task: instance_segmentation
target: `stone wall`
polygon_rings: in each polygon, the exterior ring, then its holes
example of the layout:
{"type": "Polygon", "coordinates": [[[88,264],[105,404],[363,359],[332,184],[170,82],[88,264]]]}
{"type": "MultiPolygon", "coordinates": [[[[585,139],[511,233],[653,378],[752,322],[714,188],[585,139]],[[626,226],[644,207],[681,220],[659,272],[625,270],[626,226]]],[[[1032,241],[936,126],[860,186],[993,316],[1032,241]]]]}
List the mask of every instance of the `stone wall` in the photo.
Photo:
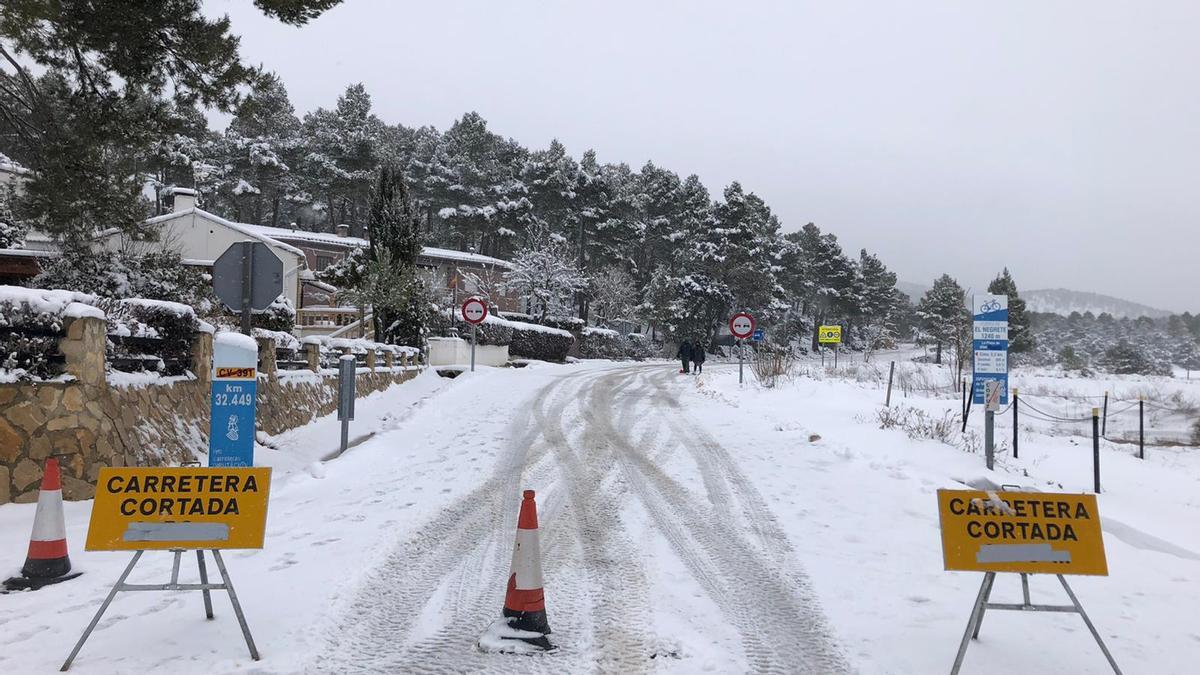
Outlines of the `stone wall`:
{"type": "MultiPolygon", "coordinates": [[[[195,460],[197,451],[206,452],[208,441],[212,335],[198,334],[193,346],[192,375],[172,378],[110,377],[105,371],[106,326],[104,320],[85,318],[71,321],[60,349],[67,358],[68,381],[0,383],[0,503],[36,501],[45,459],[52,456],[59,458],[63,471],[63,495],[68,499],[91,499],[100,468],[108,466],[158,466],[195,460]]],[[[272,340],[260,340],[260,373],[258,383],[258,429],[272,435],[301,425],[336,410],[336,373],[317,370],[316,345],[306,345],[311,370],[282,372],[275,370],[275,346],[272,340]]],[[[408,363],[408,358],[387,355],[384,364],[368,358],[370,369],[359,371],[355,392],[361,397],[415,377],[423,366],[408,363]]]]}

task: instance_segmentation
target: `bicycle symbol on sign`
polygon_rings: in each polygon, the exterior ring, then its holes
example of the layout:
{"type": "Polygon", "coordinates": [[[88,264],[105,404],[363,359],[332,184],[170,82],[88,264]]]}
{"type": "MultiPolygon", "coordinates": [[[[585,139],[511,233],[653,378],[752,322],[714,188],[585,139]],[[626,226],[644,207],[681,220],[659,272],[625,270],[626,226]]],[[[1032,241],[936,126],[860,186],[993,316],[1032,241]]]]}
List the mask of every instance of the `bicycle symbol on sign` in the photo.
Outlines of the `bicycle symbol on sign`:
{"type": "Polygon", "coordinates": [[[981,305],[981,313],[987,313],[1000,310],[1002,307],[1000,303],[996,300],[991,300],[981,305]]]}

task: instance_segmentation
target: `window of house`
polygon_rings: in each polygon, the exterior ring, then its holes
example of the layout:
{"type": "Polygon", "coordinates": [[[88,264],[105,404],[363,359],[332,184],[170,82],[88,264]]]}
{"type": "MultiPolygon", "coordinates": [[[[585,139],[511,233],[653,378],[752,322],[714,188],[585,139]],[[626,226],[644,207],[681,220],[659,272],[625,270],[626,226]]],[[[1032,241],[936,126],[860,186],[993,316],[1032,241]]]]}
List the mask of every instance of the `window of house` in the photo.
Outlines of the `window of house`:
{"type": "Polygon", "coordinates": [[[316,258],[316,271],[322,271],[334,264],[335,260],[332,256],[317,255],[316,258]]]}

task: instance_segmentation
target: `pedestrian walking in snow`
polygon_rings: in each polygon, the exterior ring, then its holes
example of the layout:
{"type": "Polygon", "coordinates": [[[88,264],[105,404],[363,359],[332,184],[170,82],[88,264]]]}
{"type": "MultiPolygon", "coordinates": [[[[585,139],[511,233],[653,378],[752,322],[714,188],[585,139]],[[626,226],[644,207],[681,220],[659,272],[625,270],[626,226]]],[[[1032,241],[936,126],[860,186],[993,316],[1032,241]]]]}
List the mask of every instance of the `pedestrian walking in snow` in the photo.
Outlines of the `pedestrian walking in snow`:
{"type": "Polygon", "coordinates": [[[685,374],[689,372],[689,365],[693,355],[693,348],[691,342],[687,340],[683,340],[680,344],[678,349],[677,356],[681,361],[682,366],[680,372],[685,374]]]}
{"type": "Polygon", "coordinates": [[[694,344],[692,350],[692,355],[691,359],[693,364],[693,370],[697,375],[702,373],[703,364],[706,359],[706,352],[704,342],[698,339],[694,344]]]}

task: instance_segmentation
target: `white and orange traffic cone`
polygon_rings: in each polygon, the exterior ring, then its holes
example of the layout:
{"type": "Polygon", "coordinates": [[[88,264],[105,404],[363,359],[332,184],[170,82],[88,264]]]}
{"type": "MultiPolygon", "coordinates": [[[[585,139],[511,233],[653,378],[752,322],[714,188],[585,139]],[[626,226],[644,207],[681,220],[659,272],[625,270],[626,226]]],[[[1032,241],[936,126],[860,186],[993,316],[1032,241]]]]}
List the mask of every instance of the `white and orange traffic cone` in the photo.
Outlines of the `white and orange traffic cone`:
{"type": "Polygon", "coordinates": [[[546,637],[551,632],[546,615],[535,497],[534,490],[525,490],[520,507],[516,537],[503,611],[504,618],[494,623],[480,640],[480,647],[486,650],[521,652],[547,651],[555,648],[546,637]]]}
{"type": "Polygon", "coordinates": [[[79,573],[70,576],[71,565],[67,548],[60,468],[57,460],[52,458],[47,460],[40,490],[26,562],[21,571],[22,576],[5,580],[5,586],[10,589],[33,589],[77,577],[79,573]]]}

